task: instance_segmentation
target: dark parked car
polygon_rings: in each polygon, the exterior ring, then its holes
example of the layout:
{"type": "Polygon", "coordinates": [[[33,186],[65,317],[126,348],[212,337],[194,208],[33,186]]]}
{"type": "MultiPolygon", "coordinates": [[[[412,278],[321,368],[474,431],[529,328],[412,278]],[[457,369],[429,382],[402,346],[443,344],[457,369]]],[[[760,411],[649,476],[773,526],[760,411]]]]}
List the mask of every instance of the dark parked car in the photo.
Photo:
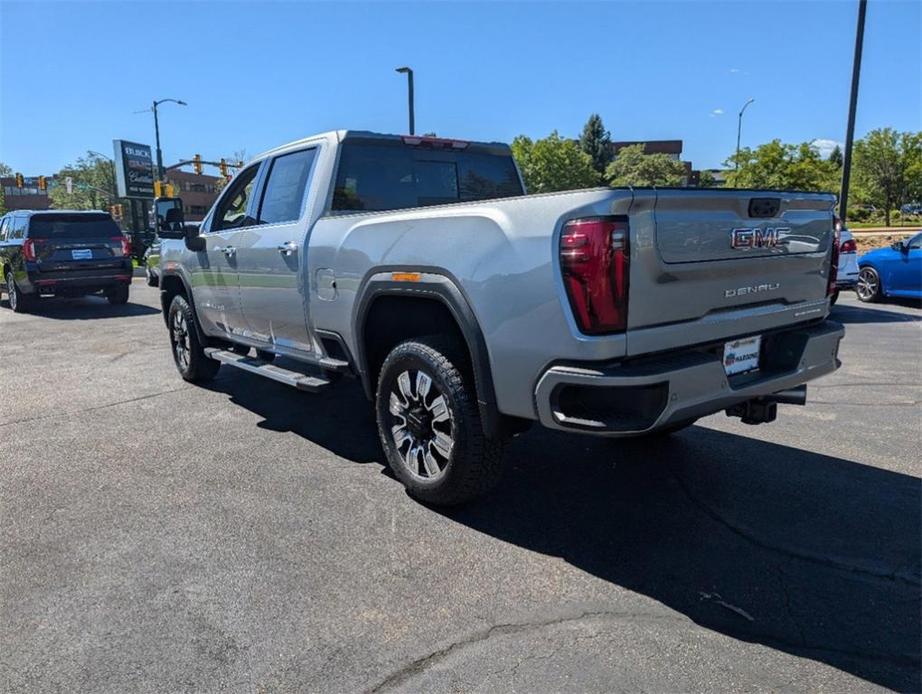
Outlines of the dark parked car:
{"type": "Polygon", "coordinates": [[[13,211],[0,218],[0,266],[2,281],[0,289],[8,294],[10,307],[17,312],[23,312],[41,296],[79,296],[102,292],[113,305],[127,303],[133,270],[129,242],[109,214],[97,211],[13,211]]]}
{"type": "Polygon", "coordinates": [[[896,242],[888,248],[882,248],[871,251],[863,255],[858,262],[860,270],[856,290],[859,300],[866,302],[873,302],[885,297],[898,297],[916,299],[922,299],[922,231],[910,238],[896,242]]]}

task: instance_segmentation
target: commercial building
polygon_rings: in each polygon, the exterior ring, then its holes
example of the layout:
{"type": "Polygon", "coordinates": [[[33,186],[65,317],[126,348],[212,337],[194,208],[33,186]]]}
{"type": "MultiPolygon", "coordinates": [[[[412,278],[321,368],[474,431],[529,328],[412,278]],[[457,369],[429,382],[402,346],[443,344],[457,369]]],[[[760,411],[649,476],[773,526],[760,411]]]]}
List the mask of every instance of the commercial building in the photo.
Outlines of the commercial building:
{"type": "Polygon", "coordinates": [[[165,173],[165,179],[174,186],[174,195],[183,199],[184,213],[185,219],[189,221],[202,221],[218,195],[218,184],[220,177],[183,171],[179,169],[168,169],[165,173]]]}

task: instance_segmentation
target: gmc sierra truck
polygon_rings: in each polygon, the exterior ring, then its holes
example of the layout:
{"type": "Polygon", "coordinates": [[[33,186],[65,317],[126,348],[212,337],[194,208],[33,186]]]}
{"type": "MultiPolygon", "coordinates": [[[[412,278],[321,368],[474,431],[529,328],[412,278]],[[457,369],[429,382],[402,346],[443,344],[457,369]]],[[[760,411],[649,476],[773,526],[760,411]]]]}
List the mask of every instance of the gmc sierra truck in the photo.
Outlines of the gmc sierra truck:
{"type": "Polygon", "coordinates": [[[184,380],[212,379],[223,363],[306,391],[320,391],[344,374],[359,378],[376,411],[377,428],[388,465],[412,495],[430,504],[465,502],[490,488],[500,476],[504,440],[535,422],[556,430],[615,437],[669,433],[720,410],[753,424],[774,420],[778,403],[805,404],[806,382],[836,370],[843,327],[827,318],[836,283],[833,195],[785,191],[603,188],[528,196],[508,145],[336,130],[263,153],[231,180],[198,230],[182,224],[180,200],[158,200],[161,302],[176,365],[184,380]]]}

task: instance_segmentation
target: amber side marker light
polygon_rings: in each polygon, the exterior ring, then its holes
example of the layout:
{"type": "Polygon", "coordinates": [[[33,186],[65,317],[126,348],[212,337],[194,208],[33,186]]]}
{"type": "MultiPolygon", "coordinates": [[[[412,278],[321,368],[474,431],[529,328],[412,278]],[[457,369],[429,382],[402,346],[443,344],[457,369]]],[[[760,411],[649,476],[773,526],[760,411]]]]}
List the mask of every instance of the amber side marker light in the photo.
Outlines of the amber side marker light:
{"type": "Polygon", "coordinates": [[[416,272],[393,272],[392,275],[392,280],[402,282],[419,282],[421,278],[421,274],[416,272]]]}

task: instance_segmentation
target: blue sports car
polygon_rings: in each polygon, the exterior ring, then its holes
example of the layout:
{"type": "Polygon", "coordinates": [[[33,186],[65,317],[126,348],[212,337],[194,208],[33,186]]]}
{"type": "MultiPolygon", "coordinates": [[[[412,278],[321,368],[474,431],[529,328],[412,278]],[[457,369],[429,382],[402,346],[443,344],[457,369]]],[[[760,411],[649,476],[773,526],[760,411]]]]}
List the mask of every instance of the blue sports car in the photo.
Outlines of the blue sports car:
{"type": "Polygon", "coordinates": [[[857,297],[864,302],[873,302],[885,297],[898,297],[922,299],[922,231],[909,238],[897,242],[888,248],[882,248],[871,251],[863,255],[858,262],[860,269],[856,287],[857,297]]]}

